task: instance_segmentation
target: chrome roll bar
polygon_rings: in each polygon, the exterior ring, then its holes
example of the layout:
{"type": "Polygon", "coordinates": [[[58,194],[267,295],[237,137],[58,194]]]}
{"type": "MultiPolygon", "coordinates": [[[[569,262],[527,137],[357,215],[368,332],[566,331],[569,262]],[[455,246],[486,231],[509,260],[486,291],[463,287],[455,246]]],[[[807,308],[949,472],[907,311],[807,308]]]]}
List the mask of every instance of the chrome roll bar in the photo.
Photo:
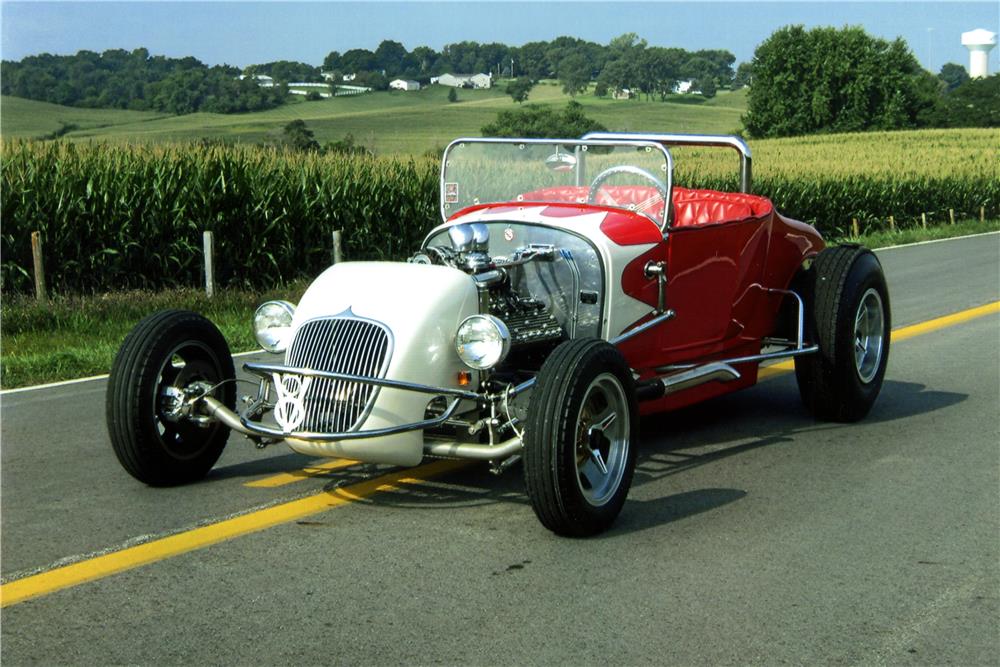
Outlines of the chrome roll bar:
{"type": "Polygon", "coordinates": [[[748,195],[751,191],[752,179],[752,157],[750,149],[743,139],[737,136],[723,135],[675,134],[637,133],[592,132],[582,136],[581,141],[598,140],[616,140],[649,141],[659,143],[665,146],[691,146],[714,147],[728,147],[736,150],[740,157],[740,190],[748,195]]]}

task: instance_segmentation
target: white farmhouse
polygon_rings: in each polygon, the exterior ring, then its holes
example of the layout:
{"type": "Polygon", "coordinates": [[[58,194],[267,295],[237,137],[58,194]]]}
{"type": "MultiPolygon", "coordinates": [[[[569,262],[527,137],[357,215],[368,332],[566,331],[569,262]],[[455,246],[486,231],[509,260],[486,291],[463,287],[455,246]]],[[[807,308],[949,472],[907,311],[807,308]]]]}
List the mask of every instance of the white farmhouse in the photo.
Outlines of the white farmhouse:
{"type": "Polygon", "coordinates": [[[397,79],[389,82],[389,86],[391,89],[404,90],[402,91],[420,90],[420,86],[419,82],[410,80],[397,79]]]}
{"type": "Polygon", "coordinates": [[[470,87],[478,89],[487,89],[492,87],[492,75],[480,73],[475,75],[463,74],[453,74],[447,73],[437,77],[432,77],[430,83],[453,87],[470,87]]]}
{"type": "Polygon", "coordinates": [[[686,80],[684,81],[678,81],[674,86],[672,92],[678,94],[682,94],[695,93],[699,91],[692,90],[693,82],[692,80],[686,80]]]}

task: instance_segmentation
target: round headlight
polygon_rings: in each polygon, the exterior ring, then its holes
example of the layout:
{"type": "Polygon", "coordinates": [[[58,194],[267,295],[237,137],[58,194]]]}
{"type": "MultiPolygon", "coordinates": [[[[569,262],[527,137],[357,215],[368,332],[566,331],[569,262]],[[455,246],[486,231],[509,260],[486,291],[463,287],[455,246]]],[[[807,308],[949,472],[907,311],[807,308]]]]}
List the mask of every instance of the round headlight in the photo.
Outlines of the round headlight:
{"type": "Polygon", "coordinates": [[[268,352],[279,353],[284,352],[290,342],[291,332],[291,327],[295,309],[291,303],[284,301],[272,301],[262,304],[256,311],[253,322],[255,337],[261,347],[268,352]]]}
{"type": "Polygon", "coordinates": [[[465,319],[458,328],[456,336],[456,351],[461,360],[468,366],[476,370],[483,370],[492,368],[501,362],[508,354],[510,347],[510,333],[505,324],[499,319],[490,315],[474,315],[465,319]]]}

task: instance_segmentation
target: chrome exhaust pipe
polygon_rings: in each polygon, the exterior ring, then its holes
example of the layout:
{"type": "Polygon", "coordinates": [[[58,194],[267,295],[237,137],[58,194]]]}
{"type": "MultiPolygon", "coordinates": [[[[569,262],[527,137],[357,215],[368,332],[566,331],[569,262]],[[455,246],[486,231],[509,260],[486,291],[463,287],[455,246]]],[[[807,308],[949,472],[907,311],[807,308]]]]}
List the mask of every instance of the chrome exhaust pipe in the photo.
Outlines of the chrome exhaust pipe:
{"type": "Polygon", "coordinates": [[[655,400],[669,394],[674,393],[712,381],[727,382],[741,379],[740,373],[729,364],[722,362],[714,362],[679,372],[664,375],[641,382],[637,387],[636,394],[639,401],[655,400]]]}
{"type": "Polygon", "coordinates": [[[522,441],[518,436],[495,445],[485,445],[465,443],[447,442],[441,443],[425,442],[423,450],[425,455],[453,458],[481,460],[486,461],[506,458],[521,451],[522,447],[522,441]]]}
{"type": "Polygon", "coordinates": [[[231,429],[244,435],[258,435],[248,429],[241,423],[239,415],[228,408],[213,396],[204,396],[200,400],[206,414],[231,429]]]}

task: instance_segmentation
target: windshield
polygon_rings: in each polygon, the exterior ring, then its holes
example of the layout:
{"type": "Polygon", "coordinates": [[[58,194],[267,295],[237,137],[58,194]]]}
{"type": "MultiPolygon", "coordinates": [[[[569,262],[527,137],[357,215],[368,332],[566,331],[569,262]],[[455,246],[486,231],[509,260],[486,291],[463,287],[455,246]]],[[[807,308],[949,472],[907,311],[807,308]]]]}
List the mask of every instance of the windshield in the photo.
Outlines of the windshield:
{"type": "Polygon", "coordinates": [[[603,141],[503,139],[461,139],[452,143],[445,152],[441,177],[441,212],[444,219],[469,206],[496,203],[572,203],[615,207],[643,214],[662,227],[666,227],[670,207],[663,205],[670,200],[672,161],[669,152],[659,143],[644,141],[603,141]]]}

